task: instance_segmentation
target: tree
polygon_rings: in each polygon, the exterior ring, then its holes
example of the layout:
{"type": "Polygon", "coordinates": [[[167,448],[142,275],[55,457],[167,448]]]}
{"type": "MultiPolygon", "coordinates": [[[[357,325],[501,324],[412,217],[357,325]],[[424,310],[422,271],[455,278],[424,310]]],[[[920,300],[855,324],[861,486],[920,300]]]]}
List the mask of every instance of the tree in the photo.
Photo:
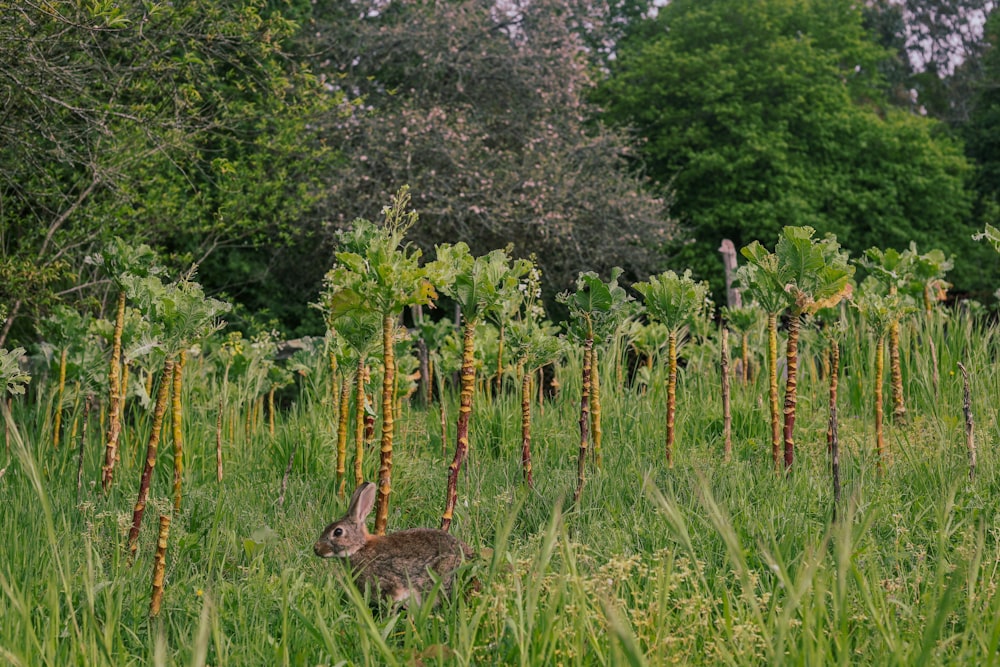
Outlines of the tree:
{"type": "Polygon", "coordinates": [[[984,82],[983,52],[989,47],[982,25],[996,6],[995,0],[876,0],[867,3],[863,11],[866,24],[878,42],[891,50],[895,56],[891,66],[884,68],[891,99],[906,108],[944,120],[953,126],[966,123],[974,106],[975,92],[984,82]]]}
{"type": "Polygon", "coordinates": [[[705,309],[709,289],[707,283],[695,281],[691,276],[691,271],[687,270],[681,276],[672,271],[667,271],[657,276],[651,276],[647,282],[634,283],[633,287],[644,297],[644,302],[648,315],[666,327],[668,331],[667,358],[668,368],[666,434],[666,459],[669,466],[673,468],[673,453],[675,437],[676,389],[677,371],[677,356],[679,337],[683,329],[691,324],[693,320],[705,309]]]}
{"type": "Polygon", "coordinates": [[[731,238],[738,246],[777,237],[783,227],[808,225],[823,233],[834,233],[847,248],[857,251],[879,244],[903,247],[911,241],[957,253],[972,248],[958,231],[969,225],[970,198],[964,182],[971,171],[957,144],[941,134],[938,122],[887,106],[878,70],[887,53],[872,42],[863,26],[859,4],[850,0],[674,0],[664,6],[654,20],[660,29],[625,42],[597,96],[608,122],[631,126],[644,140],[641,157],[648,176],[675,189],[674,208],[691,227],[697,242],[680,250],[678,261],[692,267],[696,276],[709,278],[720,295],[723,282],[713,253],[721,238],[731,238]]]}
{"type": "MultiPolygon", "coordinates": [[[[979,225],[980,230],[986,224],[997,225],[1000,218],[1000,12],[994,11],[985,25],[985,41],[989,45],[982,57],[982,65],[984,72],[984,82],[973,97],[974,104],[969,121],[962,129],[968,153],[976,163],[975,187],[977,192],[976,212],[982,221],[979,225]]],[[[976,270],[991,266],[994,276],[998,262],[997,255],[981,254],[973,255],[976,261],[976,270]]],[[[961,285],[959,278],[952,278],[956,284],[961,285]]]]}
{"type": "Polygon", "coordinates": [[[534,253],[546,279],[546,298],[570,286],[580,269],[605,273],[618,264],[637,277],[655,269],[659,260],[651,250],[678,235],[663,198],[646,191],[644,180],[628,175],[624,158],[630,145],[623,134],[589,122],[596,110],[582,98],[593,82],[579,33],[582,25],[593,18],[592,3],[551,0],[496,4],[471,0],[447,3],[406,0],[387,5],[377,0],[357,3],[342,0],[314,4],[303,51],[316,54],[311,63],[327,85],[355,101],[328,114],[323,131],[343,150],[347,159],[330,177],[329,197],[318,213],[342,227],[380,202],[386,190],[410,183],[421,218],[409,238],[427,253],[436,244],[462,238],[476,255],[513,243],[512,255],[525,258],[534,253]]]}
{"type": "MultiPolygon", "coordinates": [[[[284,244],[301,232],[297,222],[318,191],[316,173],[335,153],[312,136],[319,129],[308,121],[316,111],[338,101],[283,51],[296,26],[280,3],[194,0],[186,2],[102,1],[92,2],[27,3],[0,1],[0,80],[5,91],[0,146],[0,192],[5,204],[0,210],[0,302],[10,305],[0,333],[1,342],[21,316],[28,322],[57,301],[101,293],[93,272],[81,260],[116,234],[135,244],[145,240],[178,265],[207,262],[220,247],[284,244]]],[[[202,272],[216,287],[240,277],[260,279],[262,272],[230,256],[224,273],[202,272]]],[[[14,328],[14,336],[30,335],[31,326],[14,328]]]]}

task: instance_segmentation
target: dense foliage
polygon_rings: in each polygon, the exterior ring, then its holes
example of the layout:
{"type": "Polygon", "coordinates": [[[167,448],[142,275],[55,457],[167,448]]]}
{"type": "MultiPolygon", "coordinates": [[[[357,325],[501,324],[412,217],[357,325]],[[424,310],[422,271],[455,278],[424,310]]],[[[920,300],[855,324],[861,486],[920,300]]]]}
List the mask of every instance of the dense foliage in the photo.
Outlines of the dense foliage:
{"type": "Polygon", "coordinates": [[[213,257],[202,272],[211,288],[235,290],[250,276],[218,249],[263,243],[280,244],[287,236],[305,233],[297,226],[315,193],[314,184],[332,153],[317,142],[307,142],[309,117],[334,101],[320,91],[304,68],[284,55],[283,46],[298,27],[261,1],[127,2],[0,3],[0,79],[6,92],[2,102],[0,205],[0,302],[7,306],[0,341],[20,317],[17,338],[31,333],[33,318],[57,300],[104,294],[87,287],[96,276],[81,261],[114,234],[147,241],[174,256],[173,265],[185,268],[213,257]]]}
{"type": "MultiPolygon", "coordinates": [[[[879,68],[887,56],[866,33],[858,4],[846,1],[677,1],[665,6],[651,22],[657,27],[625,41],[599,94],[607,120],[633,127],[640,138],[644,164],[650,176],[675,188],[675,212],[691,229],[695,243],[681,251],[677,262],[722,285],[715,249],[724,237],[740,245],[774,236],[785,225],[810,225],[822,233],[833,232],[844,245],[858,253],[869,246],[902,247],[912,241],[966,257],[978,253],[969,236],[982,225],[970,217],[971,196],[966,183],[973,172],[958,143],[946,136],[937,122],[887,104],[879,68]]],[[[985,289],[996,276],[971,269],[954,274],[962,289],[985,289]]]]}
{"type": "Polygon", "coordinates": [[[0,340],[29,343],[40,320],[59,302],[86,302],[95,314],[113,307],[113,289],[83,260],[115,234],[154,246],[173,271],[197,270],[205,289],[236,302],[232,320],[245,332],[277,327],[285,335],[321,332],[321,315],[304,305],[315,299],[338,243],[337,233],[357,217],[373,217],[388,195],[408,183],[421,218],[410,238],[427,255],[436,243],[465,241],[476,254],[507,245],[515,257],[535,255],[548,305],[584,269],[606,276],[618,264],[630,282],[672,267],[722,285],[716,246],[726,235],[739,245],[771,238],[785,225],[810,225],[858,253],[868,247],[935,247],[959,259],[950,277],[958,293],[993,294],[998,259],[968,242],[967,233],[997,219],[992,143],[996,21],[991,0],[912,0],[855,5],[845,1],[671,2],[658,12],[646,1],[506,3],[500,10],[487,1],[370,3],[243,0],[177,2],[0,3],[0,75],[9,94],[2,100],[0,242],[0,340]]]}

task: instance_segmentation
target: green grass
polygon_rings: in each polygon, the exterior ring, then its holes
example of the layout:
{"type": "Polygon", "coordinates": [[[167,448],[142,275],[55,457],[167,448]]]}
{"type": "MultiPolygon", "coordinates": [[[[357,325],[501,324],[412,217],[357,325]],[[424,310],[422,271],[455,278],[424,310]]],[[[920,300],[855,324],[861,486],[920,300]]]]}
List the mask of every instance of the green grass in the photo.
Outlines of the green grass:
{"type": "MultiPolygon", "coordinates": [[[[603,469],[590,468],[580,507],[570,505],[577,472],[579,367],[575,360],[560,370],[561,396],[533,415],[534,490],[521,487],[519,405],[514,394],[475,400],[468,471],[461,476],[454,532],[484,555],[459,575],[481,581],[479,593],[403,611],[373,609],[350,583],[341,564],[313,557],[312,543],[326,524],[345,510],[334,492],[334,425],[330,401],[305,392],[282,413],[273,439],[264,419],[248,437],[241,406],[228,406],[225,480],[215,482],[214,441],[217,382],[193,359],[187,377],[185,505],[171,526],[164,604],[157,620],[148,617],[157,514],[169,511],[172,466],[169,437],[164,438],[135,562],[129,564],[125,545],[149,424],[145,415],[130,421],[114,489],[105,499],[98,490],[102,434],[94,418],[85,444],[84,489],[77,502],[75,441],[52,450],[46,384],[13,407],[10,454],[0,478],[0,661],[16,665],[335,665],[339,664],[462,665],[722,664],[727,665],[985,665],[1000,662],[1000,512],[1000,472],[995,451],[1000,387],[997,331],[954,316],[925,334],[916,324],[902,331],[910,424],[888,428],[889,460],[881,477],[875,472],[871,397],[871,344],[865,336],[849,337],[844,346],[841,416],[843,503],[834,523],[825,436],[827,395],[817,361],[803,364],[794,474],[783,479],[771,471],[765,378],[734,388],[734,460],[723,464],[721,405],[712,350],[688,346],[678,388],[676,465],[664,466],[665,394],[661,368],[647,394],[615,386],[609,360],[602,376],[604,423],[603,469]],[[980,467],[970,483],[964,446],[959,359],[972,371],[980,467]],[[936,340],[942,377],[935,395],[922,335],[936,340]],[[276,505],[281,478],[294,444],[299,445],[283,507],[276,505]]],[[[437,412],[406,406],[397,433],[390,529],[437,524],[444,504],[446,469],[455,443],[440,441],[437,412]]],[[[365,471],[373,478],[378,450],[372,450],[365,471]]],[[[457,415],[456,397],[449,396],[449,416],[457,415]]]]}

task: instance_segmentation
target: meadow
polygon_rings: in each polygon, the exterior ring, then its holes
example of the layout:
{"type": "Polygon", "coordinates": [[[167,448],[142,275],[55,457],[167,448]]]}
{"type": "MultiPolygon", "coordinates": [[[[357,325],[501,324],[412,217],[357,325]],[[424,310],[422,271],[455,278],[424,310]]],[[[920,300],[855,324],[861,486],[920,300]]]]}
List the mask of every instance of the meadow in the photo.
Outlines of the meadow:
{"type": "MultiPolygon", "coordinates": [[[[680,350],[674,466],[664,462],[666,368],[657,361],[646,385],[616,380],[623,347],[602,356],[603,442],[600,467],[590,458],[579,503],[572,503],[579,441],[580,354],[572,351],[555,369],[559,392],[533,406],[534,488],[522,483],[520,408],[514,377],[500,393],[478,387],[470,423],[470,456],[460,478],[453,532],[481,554],[458,574],[464,584],[478,579],[480,590],[404,609],[379,607],[355,588],[341,563],[314,557],[311,546],[322,528],[347,506],[335,491],[336,396],[322,349],[299,355],[299,381],[279,399],[273,435],[259,401],[238,401],[235,387],[224,388],[206,356],[191,355],[184,372],[184,499],[171,524],[161,612],[150,618],[150,591],[157,537],[156,514],[171,515],[172,450],[161,445],[136,556],[130,559],[126,539],[151,420],[149,411],[130,401],[116,482],[106,496],[100,489],[103,437],[96,410],[84,430],[81,404],[67,399],[63,427],[75,434],[53,447],[53,377],[36,377],[28,394],[11,402],[0,488],[0,660],[13,665],[567,665],[996,664],[1000,645],[1000,518],[996,509],[1000,483],[997,461],[997,324],[963,310],[936,313],[932,326],[907,319],[902,328],[902,367],[909,415],[905,424],[887,424],[884,467],[876,467],[872,419],[873,341],[854,312],[842,348],[840,415],[842,498],[835,515],[827,443],[827,385],[818,337],[802,337],[796,463],[789,475],[776,473],[771,462],[766,373],[733,385],[732,457],[724,461],[717,338],[691,339],[680,350]],[[970,481],[959,360],[968,368],[979,463],[970,481]],[[223,409],[224,478],[216,478],[215,444],[219,401],[225,391],[233,398],[223,409]],[[926,347],[934,341],[941,375],[936,390],[926,347]]],[[[437,404],[401,403],[388,530],[440,524],[459,399],[456,386],[444,385],[448,438],[443,444],[437,404]]],[[[365,477],[375,477],[377,445],[366,453],[365,477]]]]}

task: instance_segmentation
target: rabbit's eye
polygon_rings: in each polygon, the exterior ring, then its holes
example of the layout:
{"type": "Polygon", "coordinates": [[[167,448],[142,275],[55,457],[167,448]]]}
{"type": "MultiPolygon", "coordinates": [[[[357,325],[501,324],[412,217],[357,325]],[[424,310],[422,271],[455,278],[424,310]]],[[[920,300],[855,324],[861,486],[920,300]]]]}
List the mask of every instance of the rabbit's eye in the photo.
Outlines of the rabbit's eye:
{"type": "Polygon", "coordinates": [[[343,535],[343,529],[338,527],[332,533],[334,537],[339,537],[343,535]]]}

